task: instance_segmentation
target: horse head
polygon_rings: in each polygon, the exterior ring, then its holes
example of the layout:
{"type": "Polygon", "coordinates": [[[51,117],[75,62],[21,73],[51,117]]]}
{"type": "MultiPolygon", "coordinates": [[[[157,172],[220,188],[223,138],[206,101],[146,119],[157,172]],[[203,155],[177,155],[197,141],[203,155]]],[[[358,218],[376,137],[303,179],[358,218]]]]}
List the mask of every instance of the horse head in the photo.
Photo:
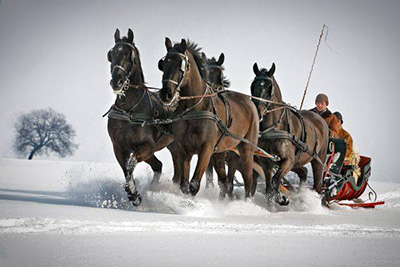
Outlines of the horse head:
{"type": "Polygon", "coordinates": [[[211,59],[207,59],[204,53],[203,52],[202,57],[206,60],[208,67],[208,80],[211,85],[212,89],[215,91],[220,91],[225,89],[223,88],[227,88],[231,85],[229,80],[225,78],[223,71],[224,71],[223,63],[225,58],[223,53],[221,53],[217,61],[216,58],[212,57],[211,59]]]}
{"type": "Polygon", "coordinates": [[[186,40],[182,39],[180,43],[178,43],[173,46],[171,41],[167,36],[165,40],[165,44],[167,51],[167,55],[159,61],[158,68],[163,71],[162,84],[162,88],[160,92],[160,97],[163,102],[168,105],[176,104],[178,100],[181,87],[186,83],[185,78],[186,74],[189,70],[189,60],[186,54],[187,45],[186,40]]]}
{"type": "Polygon", "coordinates": [[[115,43],[114,47],[110,49],[107,55],[108,56],[108,60],[111,64],[111,78],[110,84],[115,93],[119,94],[123,94],[124,91],[128,89],[129,85],[132,81],[131,80],[134,75],[139,78],[138,79],[137,83],[143,83],[144,81],[140,63],[139,52],[134,43],[134,35],[131,29],[128,30],[128,36],[121,38],[119,29],[117,29],[114,35],[115,43]]]}
{"type": "MultiPolygon", "coordinates": [[[[268,100],[273,101],[275,94],[275,90],[274,86],[273,75],[275,71],[275,66],[274,62],[269,70],[262,68],[260,71],[256,62],[253,66],[253,71],[256,76],[253,81],[251,85],[251,95],[257,97],[262,98],[268,100]]],[[[270,103],[266,103],[253,99],[259,113],[260,119],[261,120],[265,112],[268,108],[270,103]]]]}

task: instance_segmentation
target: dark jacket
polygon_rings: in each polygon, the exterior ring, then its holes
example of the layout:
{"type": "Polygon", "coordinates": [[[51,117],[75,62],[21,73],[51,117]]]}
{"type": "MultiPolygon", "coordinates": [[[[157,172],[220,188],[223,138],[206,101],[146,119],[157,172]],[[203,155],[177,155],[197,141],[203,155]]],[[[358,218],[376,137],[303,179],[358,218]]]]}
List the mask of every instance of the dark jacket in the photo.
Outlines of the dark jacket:
{"type": "Polygon", "coordinates": [[[326,122],[331,132],[332,137],[337,138],[338,138],[338,133],[339,127],[341,124],[340,120],[334,115],[332,113],[329,109],[324,110],[326,111],[319,112],[316,107],[312,109],[309,110],[316,113],[320,115],[326,122]]]}

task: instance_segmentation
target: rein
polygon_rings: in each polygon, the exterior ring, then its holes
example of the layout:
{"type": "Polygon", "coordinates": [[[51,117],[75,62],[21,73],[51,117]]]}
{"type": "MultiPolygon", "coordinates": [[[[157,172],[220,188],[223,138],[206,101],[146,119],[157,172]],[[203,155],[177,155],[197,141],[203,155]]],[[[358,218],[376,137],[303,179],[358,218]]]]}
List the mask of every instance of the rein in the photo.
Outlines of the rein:
{"type": "MultiPolygon", "coordinates": [[[[232,92],[240,94],[259,101],[262,102],[283,106],[278,109],[289,108],[296,109],[295,107],[288,104],[269,100],[262,98],[249,95],[240,92],[227,89],[217,93],[207,94],[195,96],[183,96],[179,97],[179,99],[184,100],[189,100],[199,98],[209,97],[213,97],[219,94],[219,93],[232,92]]],[[[147,88],[156,89],[160,90],[158,89],[160,88],[149,87],[147,88]]]]}

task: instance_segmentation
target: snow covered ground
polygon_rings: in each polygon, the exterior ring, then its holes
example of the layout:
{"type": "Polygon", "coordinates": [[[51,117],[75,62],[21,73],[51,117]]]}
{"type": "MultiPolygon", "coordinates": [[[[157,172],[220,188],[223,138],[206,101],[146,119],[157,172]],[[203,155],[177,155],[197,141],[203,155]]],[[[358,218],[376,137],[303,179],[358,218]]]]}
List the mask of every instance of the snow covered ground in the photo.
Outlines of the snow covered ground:
{"type": "MultiPolygon", "coordinates": [[[[307,190],[292,198],[291,204],[287,207],[277,207],[271,210],[266,209],[264,197],[259,192],[249,203],[242,200],[218,202],[218,188],[202,189],[196,198],[184,196],[171,184],[172,171],[167,166],[159,187],[149,190],[149,184],[152,174],[150,169],[144,164],[139,164],[135,172],[143,198],[143,204],[135,209],[127,200],[122,186],[124,178],[118,164],[112,164],[0,159],[0,266],[222,266],[398,266],[400,262],[400,184],[374,182],[374,173],[371,178],[371,184],[378,194],[379,199],[387,203],[374,209],[353,209],[337,206],[329,210],[320,206],[320,200],[317,194],[307,190]]],[[[236,195],[243,196],[243,189],[236,189],[236,195]]]]}

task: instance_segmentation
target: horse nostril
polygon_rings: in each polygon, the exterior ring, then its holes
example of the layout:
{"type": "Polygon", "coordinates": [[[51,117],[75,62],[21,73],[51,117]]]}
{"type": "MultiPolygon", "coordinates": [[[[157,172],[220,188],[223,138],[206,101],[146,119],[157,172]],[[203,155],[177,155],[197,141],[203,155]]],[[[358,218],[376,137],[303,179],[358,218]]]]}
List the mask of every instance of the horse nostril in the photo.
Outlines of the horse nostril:
{"type": "Polygon", "coordinates": [[[166,98],[166,100],[168,100],[172,99],[172,94],[171,93],[167,93],[166,98]]]}

